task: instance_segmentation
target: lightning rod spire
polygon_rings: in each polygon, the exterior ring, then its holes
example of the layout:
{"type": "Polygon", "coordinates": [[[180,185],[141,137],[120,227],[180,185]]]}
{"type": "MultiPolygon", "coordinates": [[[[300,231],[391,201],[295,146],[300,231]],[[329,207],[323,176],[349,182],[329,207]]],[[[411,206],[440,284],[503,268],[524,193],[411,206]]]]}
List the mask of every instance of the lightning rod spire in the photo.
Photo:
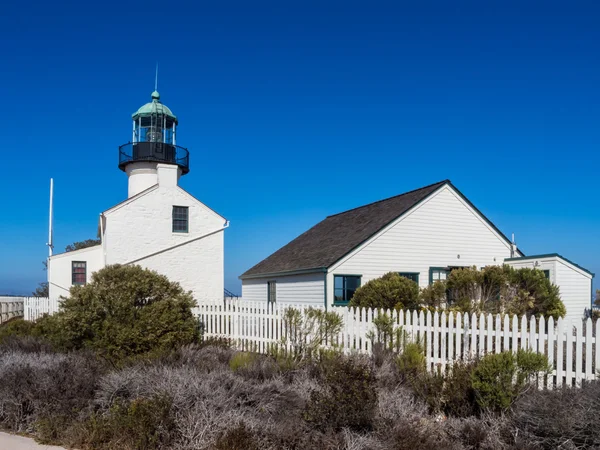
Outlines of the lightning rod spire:
{"type": "Polygon", "coordinates": [[[158,81],[158,63],[156,64],[155,81],[155,91],[157,91],[158,81]]]}

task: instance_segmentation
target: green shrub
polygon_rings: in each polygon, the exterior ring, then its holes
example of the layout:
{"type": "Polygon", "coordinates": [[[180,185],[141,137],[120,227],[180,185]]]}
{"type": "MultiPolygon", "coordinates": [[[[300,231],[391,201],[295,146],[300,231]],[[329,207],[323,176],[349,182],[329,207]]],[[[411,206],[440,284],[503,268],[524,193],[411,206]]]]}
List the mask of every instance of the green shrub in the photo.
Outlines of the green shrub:
{"type": "Polygon", "coordinates": [[[531,351],[520,350],[516,355],[511,352],[505,352],[497,354],[491,354],[484,356],[473,371],[471,376],[472,380],[472,386],[476,394],[477,401],[480,407],[485,410],[507,410],[522,392],[535,374],[548,372],[549,368],[547,359],[544,355],[535,353],[531,351]]]}
{"type": "Polygon", "coordinates": [[[25,319],[17,318],[0,325],[0,344],[4,342],[8,338],[17,337],[21,337],[38,336],[39,333],[34,322],[28,321],[23,320],[25,319]]]}
{"type": "Polygon", "coordinates": [[[274,346],[271,353],[281,356],[283,353],[283,360],[291,357],[296,360],[310,359],[318,356],[321,351],[327,346],[336,346],[336,339],[342,329],[343,323],[341,315],[334,312],[330,312],[315,308],[310,307],[302,311],[289,307],[284,310],[283,319],[283,336],[280,343],[281,347],[274,346]],[[292,355],[287,354],[288,349],[292,351],[292,355]]]}
{"type": "Polygon", "coordinates": [[[476,362],[467,362],[457,361],[447,368],[442,394],[442,411],[448,416],[465,418],[477,414],[479,408],[476,399],[476,395],[472,385],[472,373],[477,365],[476,362]]]}
{"type": "Polygon", "coordinates": [[[401,327],[396,325],[394,318],[388,314],[379,312],[376,317],[373,318],[373,324],[376,330],[367,333],[367,338],[371,340],[372,345],[380,344],[384,348],[391,350],[399,351],[404,341],[404,334],[401,327]]]}
{"type": "Polygon", "coordinates": [[[419,286],[413,281],[401,276],[395,272],[389,272],[381,277],[371,280],[357,289],[348,306],[357,307],[391,309],[416,309],[419,305],[419,286]]]}
{"type": "Polygon", "coordinates": [[[138,266],[122,266],[116,265],[106,267],[94,274],[91,282],[84,286],[75,286],[71,288],[70,297],[63,300],[61,311],[53,316],[46,317],[39,321],[39,330],[58,348],[66,350],[85,348],[90,348],[112,360],[153,352],[167,351],[179,345],[198,341],[198,324],[190,309],[196,304],[189,293],[184,292],[179,284],[171,282],[164,276],[138,266]]]}
{"type": "Polygon", "coordinates": [[[253,353],[245,352],[236,352],[231,358],[229,362],[229,366],[232,371],[236,372],[242,369],[248,368],[257,359],[257,355],[253,353]]]}
{"type": "Polygon", "coordinates": [[[426,370],[426,360],[423,347],[419,343],[409,342],[404,345],[402,353],[397,357],[397,366],[401,376],[408,377],[412,377],[418,375],[426,370]]]}
{"type": "Polygon", "coordinates": [[[324,431],[329,429],[338,431],[345,427],[357,431],[365,431],[372,428],[377,405],[377,396],[375,375],[369,364],[357,358],[339,356],[331,359],[323,368],[324,372],[323,389],[312,390],[304,415],[305,420],[320,430],[324,431]]]}
{"type": "Polygon", "coordinates": [[[176,423],[171,410],[171,400],[163,396],[157,396],[149,399],[139,398],[128,403],[116,402],[106,414],[96,413],[89,417],[84,425],[84,431],[80,437],[80,441],[74,444],[85,448],[104,449],[148,450],[170,448],[176,432],[176,423]]]}
{"type": "Polygon", "coordinates": [[[242,423],[221,433],[217,439],[212,450],[259,450],[258,440],[254,433],[251,431],[242,423]]]}
{"type": "Polygon", "coordinates": [[[566,309],[560,298],[559,288],[551,283],[541,270],[527,268],[515,269],[510,267],[509,274],[509,282],[514,294],[508,298],[506,312],[510,314],[522,315],[551,316],[555,318],[564,317],[566,313],[566,309]]]}
{"type": "Polygon", "coordinates": [[[479,271],[474,267],[466,267],[464,268],[455,269],[450,272],[447,281],[447,289],[449,290],[452,303],[460,303],[465,306],[476,302],[478,303],[481,298],[481,287],[483,283],[483,271],[479,271]]]}
{"type": "Polygon", "coordinates": [[[429,309],[440,309],[446,301],[446,292],[447,290],[445,281],[435,281],[435,282],[426,287],[421,290],[420,297],[421,304],[425,307],[429,309]]]}

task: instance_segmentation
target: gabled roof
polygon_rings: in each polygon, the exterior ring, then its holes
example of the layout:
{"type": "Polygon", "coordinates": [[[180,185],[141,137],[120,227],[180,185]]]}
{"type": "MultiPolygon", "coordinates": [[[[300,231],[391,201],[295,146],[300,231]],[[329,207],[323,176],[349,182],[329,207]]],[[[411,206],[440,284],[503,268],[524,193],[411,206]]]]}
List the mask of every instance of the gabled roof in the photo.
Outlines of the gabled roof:
{"type": "Polygon", "coordinates": [[[324,272],[332,265],[438,190],[446,185],[451,186],[510,246],[510,240],[502,233],[448,180],[444,180],[394,197],[372,203],[337,214],[328,217],[262,261],[241,275],[240,279],[256,278],[265,276],[317,272],[324,272]]]}

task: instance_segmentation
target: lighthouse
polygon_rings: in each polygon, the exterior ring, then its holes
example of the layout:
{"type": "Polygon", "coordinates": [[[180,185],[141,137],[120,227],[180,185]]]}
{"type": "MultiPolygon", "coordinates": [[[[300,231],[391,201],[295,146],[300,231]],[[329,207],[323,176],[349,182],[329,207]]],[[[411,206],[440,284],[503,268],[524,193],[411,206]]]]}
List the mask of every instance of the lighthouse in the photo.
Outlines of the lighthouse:
{"type": "Polygon", "coordinates": [[[151,101],[145,104],[132,114],[132,137],[131,141],[119,147],[119,168],[128,174],[128,197],[130,198],[151,187],[158,183],[159,165],[171,165],[176,171],[177,180],[189,172],[189,153],[187,149],[177,145],[177,132],[178,120],[176,115],[165,105],[161,102],[159,92],[155,89],[151,96],[151,101]]]}
{"type": "Polygon", "coordinates": [[[108,265],[117,264],[126,265],[135,264],[158,272],[179,283],[185,291],[191,291],[196,302],[222,301],[224,294],[224,233],[229,224],[227,220],[179,186],[179,178],[189,172],[189,151],[177,144],[178,117],[162,102],[156,86],[151,99],[132,114],[131,141],[119,147],[119,168],[128,175],[128,195],[126,199],[100,213],[97,230],[91,230],[91,235],[98,235],[100,243],[92,247],[51,255],[48,261],[48,280],[50,297],[68,296],[72,286],[90,282],[93,273],[108,265]]]}

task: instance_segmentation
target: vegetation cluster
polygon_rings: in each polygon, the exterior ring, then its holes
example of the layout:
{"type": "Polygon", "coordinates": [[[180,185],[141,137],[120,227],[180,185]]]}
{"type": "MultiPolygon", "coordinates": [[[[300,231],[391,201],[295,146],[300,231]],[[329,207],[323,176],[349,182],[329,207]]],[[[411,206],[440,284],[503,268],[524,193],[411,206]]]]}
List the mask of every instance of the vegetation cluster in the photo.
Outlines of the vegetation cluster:
{"type": "Polygon", "coordinates": [[[31,434],[42,442],[82,449],[268,450],[283,449],[366,450],[443,449],[599,449],[600,381],[590,382],[581,387],[539,391],[534,387],[538,377],[545,376],[549,365],[543,356],[528,352],[494,354],[456,364],[445,371],[427,372],[421,344],[410,340],[385,314],[378,317],[371,337],[373,355],[344,355],[332,345],[322,345],[338,332],[342,322],[335,312],[287,310],[285,339],[268,354],[236,351],[232,342],[203,339],[191,311],[193,299],[178,286],[155,273],[136,267],[110,266],[97,273],[89,285],[74,288],[60,313],[31,324],[17,319],[0,327],[0,427],[7,431],[31,434]]]}
{"type": "Polygon", "coordinates": [[[422,289],[418,287],[417,283],[394,272],[390,272],[379,278],[371,280],[358,288],[350,302],[350,306],[387,309],[432,310],[442,310],[459,311],[465,313],[484,313],[555,317],[565,317],[566,311],[557,286],[553,285],[541,270],[526,268],[516,269],[508,265],[484,267],[480,270],[473,268],[459,268],[452,270],[445,281],[437,281],[422,289]]]}

